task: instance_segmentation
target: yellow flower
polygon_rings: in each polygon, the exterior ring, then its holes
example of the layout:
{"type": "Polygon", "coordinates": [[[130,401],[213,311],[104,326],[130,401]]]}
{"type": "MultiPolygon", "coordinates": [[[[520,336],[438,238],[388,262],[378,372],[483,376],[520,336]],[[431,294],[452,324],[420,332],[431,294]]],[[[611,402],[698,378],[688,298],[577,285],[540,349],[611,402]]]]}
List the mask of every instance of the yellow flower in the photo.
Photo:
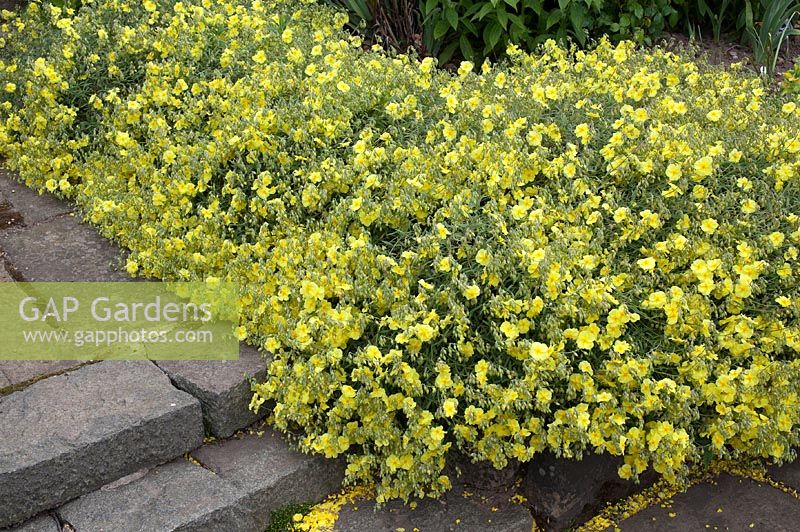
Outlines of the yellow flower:
{"type": "Polygon", "coordinates": [[[656,265],[656,260],[652,257],[647,257],[637,261],[637,265],[642,269],[646,271],[649,271],[654,269],[656,265]]]}
{"type": "Polygon", "coordinates": [[[712,122],[716,122],[719,121],[722,116],[722,112],[719,110],[713,110],[709,112],[708,112],[706,116],[707,119],[712,122]]]}
{"type": "Polygon", "coordinates": [[[435,330],[430,325],[422,323],[415,326],[415,334],[421,341],[426,342],[431,340],[435,334],[435,330]]]}
{"type": "Polygon", "coordinates": [[[463,294],[466,299],[470,300],[474,300],[480,295],[481,291],[478,285],[469,285],[464,289],[463,294]]]}
{"type": "Polygon", "coordinates": [[[481,265],[486,266],[491,262],[491,256],[488,250],[482,249],[477,252],[476,257],[476,262],[481,265]]]}
{"type": "Polygon", "coordinates": [[[670,181],[674,181],[679,179],[682,175],[682,171],[680,165],[672,163],[667,166],[666,174],[670,181]]]}
{"type": "Polygon", "coordinates": [[[143,5],[148,12],[154,12],[157,8],[157,7],[156,3],[152,0],[144,0],[143,5]]]}
{"type": "Polygon", "coordinates": [[[447,418],[452,417],[456,414],[457,410],[458,401],[454,398],[450,398],[445,400],[442,406],[442,411],[447,418]]]}
{"type": "Polygon", "coordinates": [[[705,156],[694,163],[694,170],[696,174],[701,177],[707,177],[713,173],[713,159],[709,156],[705,156]]]}
{"type": "Polygon", "coordinates": [[[577,347],[581,349],[590,350],[594,347],[595,342],[597,338],[597,334],[593,331],[587,328],[580,331],[577,336],[576,341],[577,347]]]}
{"type": "Polygon", "coordinates": [[[519,336],[520,331],[516,324],[508,321],[504,321],[501,325],[500,329],[503,333],[508,339],[513,340],[519,336]]]}
{"type": "Polygon", "coordinates": [[[790,114],[792,113],[796,110],[797,106],[794,102],[786,102],[782,107],[782,112],[786,114],[790,114]]]}
{"type": "Polygon", "coordinates": [[[16,86],[14,83],[11,82],[7,82],[5,86],[5,91],[11,93],[15,91],[17,87],[16,86]]]}
{"type": "Polygon", "coordinates": [[[704,233],[709,234],[713,234],[718,229],[719,225],[715,219],[711,218],[705,218],[701,223],[701,229],[704,233]]]}
{"type": "Polygon", "coordinates": [[[769,241],[773,247],[778,247],[782,245],[785,239],[784,233],[776,231],[769,234],[767,237],[769,241]]]}
{"type": "Polygon", "coordinates": [[[459,76],[463,77],[473,71],[474,65],[471,61],[462,61],[458,69],[459,76]]]}
{"type": "Polygon", "coordinates": [[[529,354],[532,359],[536,361],[543,361],[549,358],[550,354],[549,348],[546,344],[538,342],[533,342],[529,349],[529,354]]]}
{"type": "Polygon", "coordinates": [[[264,64],[267,58],[265,52],[262,50],[257,51],[252,57],[253,61],[259,64],[264,64]]]}

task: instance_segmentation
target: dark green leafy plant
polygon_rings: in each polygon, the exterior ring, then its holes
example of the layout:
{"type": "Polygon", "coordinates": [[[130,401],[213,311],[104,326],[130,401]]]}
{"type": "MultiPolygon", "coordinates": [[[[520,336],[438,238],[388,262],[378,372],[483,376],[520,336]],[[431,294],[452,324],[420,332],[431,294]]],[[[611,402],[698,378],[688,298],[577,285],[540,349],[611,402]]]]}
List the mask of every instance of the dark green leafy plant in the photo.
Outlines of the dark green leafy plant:
{"type": "Polygon", "coordinates": [[[754,7],[750,0],[745,0],[745,9],[746,36],[752,46],[756,62],[762,67],[763,73],[772,78],[774,74],[781,48],[788,37],[800,35],[800,31],[793,27],[793,20],[800,10],[800,0],[762,0],[754,7]],[[761,18],[754,17],[760,7],[761,18]]]}

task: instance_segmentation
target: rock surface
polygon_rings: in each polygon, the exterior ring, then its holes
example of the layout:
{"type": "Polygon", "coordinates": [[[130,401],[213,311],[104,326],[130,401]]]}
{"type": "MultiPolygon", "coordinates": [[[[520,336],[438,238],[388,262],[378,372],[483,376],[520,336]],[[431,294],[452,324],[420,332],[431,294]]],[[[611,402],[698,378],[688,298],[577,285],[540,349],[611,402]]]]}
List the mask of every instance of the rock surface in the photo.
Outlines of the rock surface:
{"type": "Polygon", "coordinates": [[[562,530],[587,520],[607,502],[622,498],[642,489],[654,481],[654,477],[643,478],[638,484],[620,479],[617,472],[620,462],[610,455],[587,455],[580,461],[557,458],[549,453],[542,453],[528,464],[523,490],[539,523],[547,530],[562,530]]]}
{"type": "Polygon", "coordinates": [[[262,436],[248,435],[216,444],[205,445],[191,455],[207,468],[236,487],[245,506],[251,510],[253,520],[266,526],[271,511],[289,504],[318,501],[340,488],[345,468],[341,461],[306,455],[296,451],[275,431],[266,429],[262,436]]]}
{"type": "Polygon", "coordinates": [[[61,532],[61,529],[57,520],[51,515],[44,515],[37,517],[30,520],[17,527],[7,530],[7,532],[61,532]]]}
{"type": "Polygon", "coordinates": [[[461,487],[456,487],[438,500],[426,499],[418,502],[417,507],[413,510],[399,501],[391,501],[375,512],[375,503],[371,501],[358,501],[346,504],[342,509],[334,526],[335,532],[395,532],[400,529],[410,532],[417,529],[423,532],[429,531],[522,532],[530,532],[533,527],[533,517],[526,507],[512,503],[509,499],[513,492],[488,494],[482,496],[479,491],[465,493],[461,487]]]}
{"type": "Polygon", "coordinates": [[[74,216],[67,214],[52,218],[32,226],[8,229],[0,233],[0,246],[13,266],[16,274],[28,281],[128,281],[131,279],[121,267],[122,252],[110,242],[102,237],[91,227],[81,222],[74,216]]]}
{"type": "Polygon", "coordinates": [[[201,445],[203,434],[201,410],[197,400],[172,386],[166,376],[153,364],[147,361],[105,361],[85,366],[72,372],[42,380],[25,389],[0,398],[0,527],[15,524],[144,467],[164,462],[201,445]]]}
{"type": "Polygon", "coordinates": [[[138,480],[119,486],[95,491],[67,504],[58,510],[59,516],[79,532],[165,532],[178,530],[185,531],[227,531],[234,532],[257,530],[246,511],[238,502],[238,497],[233,488],[211,472],[184,459],[180,458],[167,464],[157,467],[138,480]]]}
{"type": "MultiPolygon", "coordinates": [[[[74,212],[75,208],[73,204],[59,199],[49,194],[40,194],[17,181],[10,172],[0,169],[0,195],[21,217],[21,222],[30,227],[53,218],[74,212]]],[[[0,0],[0,2],[8,1],[14,4],[15,0],[0,0]]]]}
{"type": "Polygon", "coordinates": [[[257,415],[248,409],[252,395],[250,382],[247,377],[255,377],[258,381],[265,376],[267,363],[258,351],[248,345],[240,344],[240,360],[208,361],[185,361],[181,360],[157,361],[158,366],[167,373],[174,385],[199,399],[202,407],[204,421],[209,432],[218,438],[225,438],[230,436],[236,431],[246,427],[266,415],[267,409],[263,407],[257,415]]]}
{"type": "Polygon", "coordinates": [[[624,532],[638,532],[642,531],[661,532],[708,530],[791,532],[796,531],[800,522],[800,501],[788,494],[771,486],[758,483],[749,479],[722,474],[712,482],[701,483],[674,497],[671,505],[666,508],[651,506],[616,525],[624,532]]]}

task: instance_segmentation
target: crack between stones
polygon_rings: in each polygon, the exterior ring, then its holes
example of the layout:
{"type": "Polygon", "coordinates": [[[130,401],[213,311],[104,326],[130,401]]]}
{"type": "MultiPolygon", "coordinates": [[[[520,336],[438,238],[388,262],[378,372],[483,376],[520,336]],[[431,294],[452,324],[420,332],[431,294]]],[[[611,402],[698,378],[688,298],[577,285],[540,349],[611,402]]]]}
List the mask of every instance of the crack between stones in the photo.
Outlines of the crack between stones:
{"type": "Polygon", "coordinates": [[[42,219],[34,223],[29,225],[25,223],[24,227],[30,229],[37,227],[41,225],[61,218],[73,216],[76,212],[74,209],[64,213],[55,214],[42,219]]]}
{"type": "Polygon", "coordinates": [[[186,460],[195,465],[201,467],[206,470],[210,472],[217,477],[216,471],[196,458],[191,452],[187,452],[184,456],[186,460]]]}
{"type": "Polygon", "coordinates": [[[24,389],[40,381],[53,377],[73,372],[85,366],[97,363],[99,361],[84,361],[75,366],[44,375],[40,375],[19,383],[13,384],[4,388],[0,388],[0,397],[2,397],[24,389]]]}
{"type": "Polygon", "coordinates": [[[77,529],[62,516],[60,514],[57,510],[53,510],[52,515],[54,519],[57,523],[60,532],[77,532],[77,529]]]}

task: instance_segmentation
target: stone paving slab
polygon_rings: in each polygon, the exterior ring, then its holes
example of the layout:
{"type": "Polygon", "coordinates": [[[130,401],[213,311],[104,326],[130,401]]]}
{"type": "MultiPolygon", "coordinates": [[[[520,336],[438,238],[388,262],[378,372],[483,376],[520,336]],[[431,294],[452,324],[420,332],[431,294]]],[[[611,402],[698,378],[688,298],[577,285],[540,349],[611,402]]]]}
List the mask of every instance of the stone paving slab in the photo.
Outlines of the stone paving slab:
{"type": "Polygon", "coordinates": [[[25,389],[0,398],[0,527],[14,524],[147,466],[152,466],[172,459],[200,445],[203,437],[202,416],[198,401],[185,392],[175,389],[164,374],[149,361],[104,361],[40,381],[25,389]]]}
{"type": "Polygon", "coordinates": [[[57,374],[80,367],[85,361],[68,360],[14,361],[0,360],[0,394],[2,394],[3,388],[23,386],[28,382],[57,374]],[[3,386],[3,377],[5,377],[7,384],[3,386]]]}
{"type": "Polygon", "coordinates": [[[546,530],[560,531],[586,521],[598,513],[607,502],[621,499],[650,485],[656,480],[657,475],[645,472],[638,483],[622,480],[617,472],[622,462],[619,458],[606,454],[587,454],[580,460],[557,458],[552,453],[544,452],[539,454],[530,462],[524,466],[525,476],[522,489],[541,526],[546,530]]]}
{"type": "Polygon", "coordinates": [[[55,518],[51,515],[43,515],[30,520],[19,526],[8,530],[5,532],[60,532],[61,528],[55,518]]]}
{"type": "Polygon", "coordinates": [[[0,252],[0,282],[13,282],[14,280],[5,268],[5,264],[4,253],[0,252]]]}
{"type": "Polygon", "coordinates": [[[722,474],[712,482],[701,483],[674,497],[670,507],[652,506],[617,524],[623,532],[636,532],[647,531],[658,532],[719,530],[736,531],[795,532],[800,526],[800,500],[772,486],[758,483],[750,479],[722,474]]]}
{"type": "Polygon", "coordinates": [[[67,504],[58,510],[59,516],[79,532],[143,532],[192,531],[227,532],[254,531],[263,532],[265,526],[259,530],[251,520],[246,509],[240,506],[238,494],[229,484],[211,472],[184,459],[180,458],[167,464],[157,467],[138,480],[116,487],[95,491],[67,504]]]}
{"type": "Polygon", "coordinates": [[[0,190],[0,231],[23,223],[23,216],[15,209],[1,189],[0,190]]]}
{"type": "Polygon", "coordinates": [[[99,235],[94,228],[81,222],[73,215],[62,215],[30,227],[10,229],[0,232],[0,246],[17,274],[21,275],[26,281],[127,281],[131,279],[121,266],[123,254],[120,249],[99,235]]]}
{"type": "Polygon", "coordinates": [[[769,477],[783,484],[796,490],[800,491],[800,457],[793,462],[784,464],[782,466],[772,465],[768,466],[767,470],[769,477]]]}
{"type": "Polygon", "coordinates": [[[247,377],[254,377],[260,381],[266,374],[267,361],[257,350],[244,344],[240,344],[240,360],[210,361],[190,361],[184,360],[156,361],[157,365],[170,377],[174,385],[198,398],[202,407],[205,424],[210,433],[219,438],[225,438],[250,425],[267,414],[267,409],[262,407],[258,415],[248,410],[252,395],[250,383],[247,377]]]}
{"type": "Polygon", "coordinates": [[[215,444],[208,444],[193,452],[192,456],[202,464],[235,487],[239,491],[243,506],[251,510],[253,520],[266,527],[272,510],[290,504],[319,501],[331,493],[340,489],[344,474],[344,463],[339,460],[331,460],[316,456],[309,456],[296,451],[275,431],[268,429],[260,436],[250,434],[215,444]]]}
{"type": "Polygon", "coordinates": [[[496,493],[482,497],[478,491],[465,493],[462,488],[456,486],[439,500],[426,499],[418,502],[417,507],[413,510],[400,501],[393,501],[386,504],[380,510],[375,511],[375,502],[360,500],[346,504],[342,509],[334,526],[335,532],[395,532],[401,529],[410,532],[417,529],[422,532],[466,531],[471,532],[531,532],[534,522],[530,511],[525,507],[509,502],[510,493],[496,493]]]}
{"type": "Polygon", "coordinates": [[[16,180],[11,172],[0,169],[0,193],[13,208],[13,209],[21,214],[23,223],[28,226],[32,226],[53,218],[75,211],[75,205],[59,199],[49,194],[40,194],[16,180]]]}

